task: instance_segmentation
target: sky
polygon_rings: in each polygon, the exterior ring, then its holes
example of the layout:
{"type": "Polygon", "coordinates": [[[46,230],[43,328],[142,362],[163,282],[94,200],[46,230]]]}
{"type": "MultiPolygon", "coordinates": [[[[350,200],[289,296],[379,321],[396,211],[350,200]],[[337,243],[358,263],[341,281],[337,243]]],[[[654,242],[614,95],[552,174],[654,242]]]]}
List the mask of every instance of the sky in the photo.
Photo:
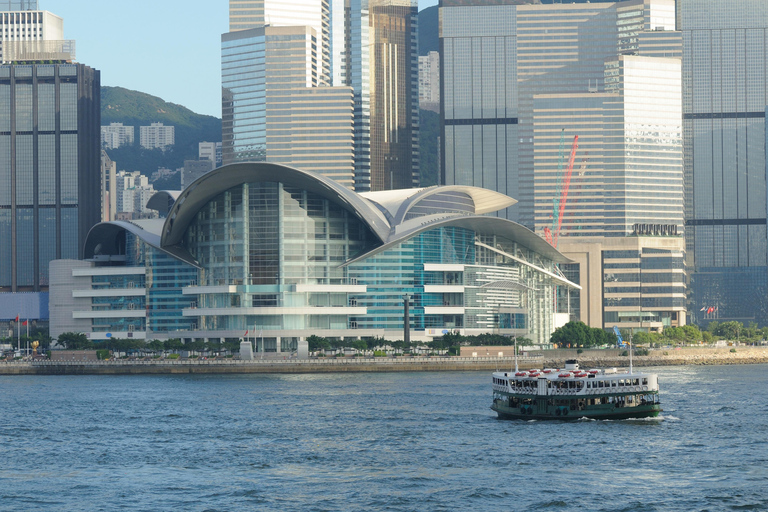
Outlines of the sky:
{"type": "MultiPolygon", "coordinates": [[[[161,98],[166,101],[182,105],[197,113],[221,117],[220,90],[220,35],[228,30],[228,0],[133,0],[129,2],[109,0],[98,2],[91,0],[39,0],[39,7],[63,18],[65,38],[76,40],[76,61],[101,71],[101,84],[105,86],[118,86],[147,93],[161,98]]],[[[419,0],[419,10],[437,4],[437,0],[419,0]]]]}

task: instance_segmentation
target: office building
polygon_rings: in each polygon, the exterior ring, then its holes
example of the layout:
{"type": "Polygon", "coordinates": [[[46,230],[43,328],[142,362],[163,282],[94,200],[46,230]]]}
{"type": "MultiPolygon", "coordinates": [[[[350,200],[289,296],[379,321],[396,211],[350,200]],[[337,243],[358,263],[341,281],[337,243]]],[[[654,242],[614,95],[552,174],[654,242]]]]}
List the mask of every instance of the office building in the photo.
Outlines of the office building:
{"type": "Polygon", "coordinates": [[[48,290],[48,261],[63,258],[76,258],[80,256],[87,231],[101,219],[100,192],[100,87],[99,72],[82,64],[57,63],[21,64],[0,65],[0,184],[0,230],[0,292],[34,291],[38,292],[48,290]]]}
{"type": "Polygon", "coordinates": [[[317,73],[316,32],[310,27],[274,27],[270,26],[227,33],[222,36],[222,85],[224,93],[222,108],[222,145],[223,163],[242,161],[267,161],[295,166],[331,177],[350,188],[354,188],[354,158],[353,97],[350,87],[321,87],[317,73]]]}
{"type": "Polygon", "coordinates": [[[210,160],[213,164],[214,168],[222,165],[222,142],[200,142],[198,145],[198,158],[210,160]]]}
{"type": "Polygon", "coordinates": [[[768,324],[768,248],[766,229],[766,115],[768,72],[765,41],[768,31],[768,3],[748,0],[678,0],[678,26],[683,35],[684,130],[686,197],[686,253],[690,270],[691,309],[695,322],[705,326],[712,320],[768,324]],[[705,314],[712,308],[716,313],[705,314]]]}
{"type": "Polygon", "coordinates": [[[150,126],[140,126],[140,145],[147,149],[158,149],[165,150],[167,147],[175,144],[175,126],[166,126],[162,123],[151,123],[150,126]]]}
{"type": "Polygon", "coordinates": [[[166,219],[103,223],[93,229],[86,243],[84,262],[53,262],[64,276],[54,296],[99,297],[98,303],[66,303],[51,326],[52,334],[73,328],[73,321],[88,319],[79,328],[96,340],[117,337],[237,340],[247,331],[259,333],[259,350],[277,352],[294,351],[298,340],[313,335],[360,338],[383,335],[396,340],[404,335],[403,295],[409,295],[412,339],[429,340],[451,329],[470,334],[493,332],[526,337],[545,344],[553,331],[554,286],[573,286],[554,266],[569,261],[533,232],[514,222],[485,215],[513,203],[514,199],[492,191],[463,186],[435,187],[358,194],[322,175],[271,163],[241,163],[221,167],[201,177],[178,196],[160,192],[150,203],[164,209],[169,200],[174,200],[166,219]]]}
{"type": "Polygon", "coordinates": [[[205,174],[214,169],[213,162],[208,159],[199,159],[197,160],[185,160],[184,163],[181,174],[181,189],[183,190],[187,186],[205,174]]]}
{"type": "Polygon", "coordinates": [[[333,178],[358,191],[413,187],[418,175],[418,87],[416,41],[416,2],[409,0],[334,1],[328,2],[301,0],[289,2],[270,0],[230,1],[230,32],[222,36],[222,63],[223,163],[266,160],[305,168],[312,163],[316,166],[310,170],[333,178]],[[324,155],[323,161],[311,159],[311,153],[324,155]]]}
{"type": "Polygon", "coordinates": [[[101,126],[101,140],[102,148],[109,149],[116,149],[125,145],[134,145],[135,126],[125,126],[121,123],[110,123],[110,126],[101,126]]]}
{"type": "MultiPolygon", "coordinates": [[[[684,251],[680,244],[684,226],[683,218],[681,33],[676,32],[673,0],[632,0],[615,3],[524,4],[516,1],[444,0],[441,5],[443,176],[445,183],[473,185],[519,195],[520,202],[502,214],[535,230],[580,264],[563,271],[573,279],[609,278],[612,273],[602,267],[598,274],[590,274],[581,244],[591,243],[591,254],[609,254],[593,247],[601,238],[609,248],[619,243],[611,238],[627,238],[628,253],[639,254],[661,247],[675,255],[684,251]]],[[[687,320],[677,281],[664,284],[665,300],[625,300],[618,310],[614,295],[603,295],[602,286],[589,286],[578,296],[558,301],[557,309],[579,319],[577,301],[602,307],[580,317],[594,327],[611,327],[619,321],[616,312],[621,310],[623,327],[657,329],[674,318],[682,325],[687,320]]],[[[680,258],[670,256],[675,277],[686,269],[680,258]]],[[[659,290],[660,285],[633,281],[627,287],[659,290]]],[[[606,281],[604,287],[618,287],[606,281]]]]}

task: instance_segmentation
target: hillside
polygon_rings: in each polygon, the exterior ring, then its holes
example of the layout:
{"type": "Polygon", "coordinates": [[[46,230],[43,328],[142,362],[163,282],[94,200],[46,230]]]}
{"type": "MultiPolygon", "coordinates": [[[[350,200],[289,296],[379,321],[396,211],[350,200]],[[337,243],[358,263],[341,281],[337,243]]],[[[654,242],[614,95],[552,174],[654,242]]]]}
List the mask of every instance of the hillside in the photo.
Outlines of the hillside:
{"type": "Polygon", "coordinates": [[[418,14],[418,55],[425,56],[431,51],[438,51],[439,47],[438,14],[438,6],[433,6],[422,10],[418,14]]]}
{"type": "Polygon", "coordinates": [[[221,140],[221,120],[212,116],[196,114],[187,108],[148,94],[119,87],[105,87],[101,87],[101,107],[102,125],[118,122],[135,127],[135,145],[107,151],[110,158],[116,162],[119,170],[139,171],[143,174],[149,176],[160,167],[174,169],[182,167],[184,159],[198,159],[198,143],[202,141],[216,142],[221,140]],[[153,122],[161,122],[166,125],[175,125],[175,146],[165,151],[143,149],[139,144],[139,126],[148,125],[153,122]]]}

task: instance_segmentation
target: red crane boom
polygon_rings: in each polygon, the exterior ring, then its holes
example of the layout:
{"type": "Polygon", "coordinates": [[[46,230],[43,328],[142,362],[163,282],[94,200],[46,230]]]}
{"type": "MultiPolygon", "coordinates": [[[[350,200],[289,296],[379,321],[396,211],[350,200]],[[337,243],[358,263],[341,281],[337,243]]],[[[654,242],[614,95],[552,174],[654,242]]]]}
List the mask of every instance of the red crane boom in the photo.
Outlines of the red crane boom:
{"type": "MultiPolygon", "coordinates": [[[[554,247],[558,246],[559,235],[561,230],[563,217],[570,184],[576,151],[578,147],[578,135],[576,135],[573,142],[567,167],[565,173],[565,178],[563,184],[562,191],[559,203],[559,209],[556,229],[552,237],[551,243],[554,247]]],[[[547,236],[547,241],[549,241],[549,236],[547,236]]]]}

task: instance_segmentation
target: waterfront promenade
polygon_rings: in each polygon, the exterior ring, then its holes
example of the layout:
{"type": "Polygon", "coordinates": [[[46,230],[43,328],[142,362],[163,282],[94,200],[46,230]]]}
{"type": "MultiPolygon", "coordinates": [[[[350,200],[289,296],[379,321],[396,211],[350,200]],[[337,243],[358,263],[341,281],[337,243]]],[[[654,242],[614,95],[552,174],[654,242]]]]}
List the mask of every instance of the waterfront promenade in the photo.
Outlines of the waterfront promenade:
{"type": "MultiPolygon", "coordinates": [[[[442,371],[491,371],[514,368],[514,357],[472,357],[418,356],[414,357],[380,357],[372,358],[350,357],[337,358],[333,357],[311,358],[302,360],[288,358],[282,359],[273,357],[248,361],[234,359],[180,360],[160,359],[122,359],[103,361],[20,361],[0,362],[0,375],[65,375],[88,374],[118,375],[135,374],[223,374],[278,373],[367,372],[442,371]]],[[[768,347],[741,347],[734,348],[701,348],[697,347],[656,349],[646,356],[633,357],[634,366],[700,365],[705,364],[753,364],[768,363],[768,347]]],[[[629,357],[620,355],[620,350],[586,350],[579,354],[574,350],[556,350],[532,353],[517,360],[520,369],[562,367],[566,359],[578,359],[582,368],[629,367],[629,357]]]]}

